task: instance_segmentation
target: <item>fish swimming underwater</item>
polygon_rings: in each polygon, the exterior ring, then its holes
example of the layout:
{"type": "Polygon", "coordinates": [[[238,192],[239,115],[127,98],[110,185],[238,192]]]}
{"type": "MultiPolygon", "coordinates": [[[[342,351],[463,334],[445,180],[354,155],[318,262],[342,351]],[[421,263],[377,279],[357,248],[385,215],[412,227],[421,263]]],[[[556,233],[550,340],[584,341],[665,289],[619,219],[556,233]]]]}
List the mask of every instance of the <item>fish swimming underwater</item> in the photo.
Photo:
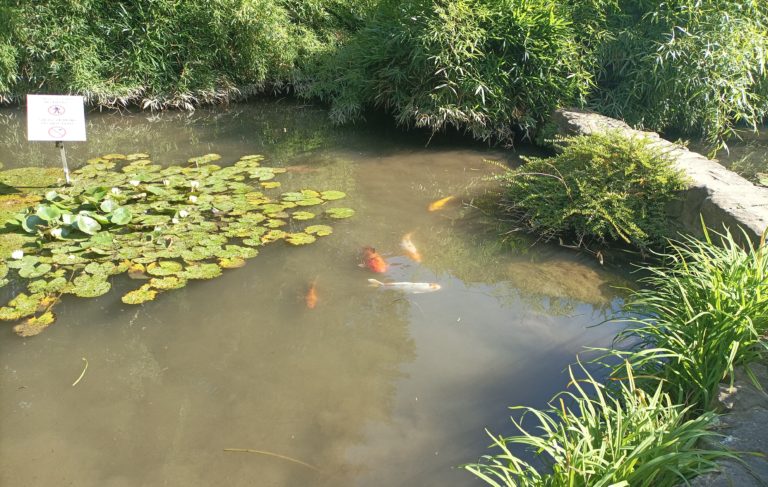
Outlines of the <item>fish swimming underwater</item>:
{"type": "Polygon", "coordinates": [[[388,265],[386,261],[376,252],[374,248],[370,247],[365,247],[363,250],[363,266],[374,272],[379,273],[385,273],[388,269],[388,265]]]}
{"type": "Polygon", "coordinates": [[[403,249],[410,258],[416,262],[421,262],[422,258],[420,253],[413,243],[411,239],[411,233],[407,233],[402,239],[400,244],[403,249]]]}
{"type": "Polygon", "coordinates": [[[428,211],[432,212],[433,211],[441,210],[446,204],[456,199],[456,196],[450,196],[434,201],[428,205],[428,211]]]}
{"type": "Polygon", "coordinates": [[[305,304],[308,309],[314,309],[316,306],[318,301],[318,297],[316,288],[317,278],[311,284],[305,297],[305,304]]]}
{"type": "Polygon", "coordinates": [[[382,282],[375,279],[367,279],[371,286],[376,287],[381,287],[387,289],[399,290],[415,294],[433,292],[441,289],[440,284],[434,283],[401,282],[382,282]]]}

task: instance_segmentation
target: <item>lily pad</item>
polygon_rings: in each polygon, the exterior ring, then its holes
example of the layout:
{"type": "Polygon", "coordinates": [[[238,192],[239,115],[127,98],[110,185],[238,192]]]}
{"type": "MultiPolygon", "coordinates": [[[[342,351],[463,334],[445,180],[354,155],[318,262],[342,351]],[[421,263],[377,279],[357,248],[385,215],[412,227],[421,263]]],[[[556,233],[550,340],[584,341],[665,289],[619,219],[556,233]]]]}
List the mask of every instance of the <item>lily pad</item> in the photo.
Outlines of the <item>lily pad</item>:
{"type": "Polygon", "coordinates": [[[29,295],[22,292],[15,297],[5,306],[0,308],[0,320],[5,321],[15,321],[25,317],[31,316],[36,313],[41,302],[45,296],[41,293],[37,293],[29,295]]]}
{"type": "Polygon", "coordinates": [[[158,293],[158,291],[145,284],[138,289],[131,291],[127,293],[121,297],[121,301],[126,304],[141,304],[145,302],[154,300],[158,293]]]}
{"type": "Polygon", "coordinates": [[[147,273],[154,276],[165,276],[177,274],[184,270],[184,266],[180,263],[175,261],[161,261],[157,262],[153,262],[148,265],[146,269],[147,273]]]}
{"type": "Polygon", "coordinates": [[[306,233],[299,233],[294,233],[288,234],[285,238],[286,242],[292,245],[304,245],[312,243],[317,239],[315,237],[306,233]]]}
{"type": "Polygon", "coordinates": [[[106,280],[107,276],[102,274],[97,275],[81,274],[74,279],[71,293],[79,297],[89,298],[96,297],[106,294],[111,288],[111,284],[106,280]]]}
{"type": "Polygon", "coordinates": [[[194,264],[187,266],[183,272],[179,274],[182,277],[188,279],[202,279],[200,280],[212,279],[221,275],[221,269],[217,264],[205,263],[203,264],[194,264]]]}
{"type": "Polygon", "coordinates": [[[321,199],[316,197],[310,197],[302,200],[296,201],[295,200],[295,204],[299,206],[311,206],[318,205],[323,203],[325,202],[321,199]]]}
{"type": "Polygon", "coordinates": [[[328,216],[335,219],[341,219],[348,218],[354,215],[355,211],[349,208],[331,208],[324,211],[328,216]]]}
{"type": "Polygon", "coordinates": [[[219,266],[224,269],[231,269],[243,267],[246,263],[246,260],[240,257],[233,257],[229,258],[223,258],[219,260],[219,266]]]}
{"type": "Polygon", "coordinates": [[[18,335],[22,337],[31,337],[39,334],[55,321],[55,316],[50,310],[38,316],[31,317],[18,324],[13,327],[13,331],[18,335]]]}
{"type": "Polygon", "coordinates": [[[324,191],[320,193],[320,197],[324,200],[329,201],[341,199],[346,197],[346,193],[339,191],[330,190],[328,191],[324,191]]]}
{"type": "Polygon", "coordinates": [[[281,187],[281,183],[276,181],[266,181],[260,183],[260,186],[265,189],[273,189],[281,187]]]}
{"type": "Polygon", "coordinates": [[[152,278],[147,284],[151,287],[160,290],[169,290],[178,289],[183,287],[187,285],[187,280],[183,278],[176,276],[168,276],[160,278],[152,278]]]}
{"type": "Polygon", "coordinates": [[[315,235],[319,237],[329,235],[333,233],[332,227],[325,225],[312,225],[305,228],[304,231],[306,233],[315,235]]]}
{"type": "Polygon", "coordinates": [[[197,165],[206,164],[221,159],[221,157],[219,154],[211,153],[201,156],[195,157],[188,159],[188,163],[197,165]]]}
{"type": "Polygon", "coordinates": [[[301,221],[306,220],[312,219],[316,216],[314,213],[303,211],[297,211],[293,213],[292,212],[291,216],[293,219],[301,221]]]}

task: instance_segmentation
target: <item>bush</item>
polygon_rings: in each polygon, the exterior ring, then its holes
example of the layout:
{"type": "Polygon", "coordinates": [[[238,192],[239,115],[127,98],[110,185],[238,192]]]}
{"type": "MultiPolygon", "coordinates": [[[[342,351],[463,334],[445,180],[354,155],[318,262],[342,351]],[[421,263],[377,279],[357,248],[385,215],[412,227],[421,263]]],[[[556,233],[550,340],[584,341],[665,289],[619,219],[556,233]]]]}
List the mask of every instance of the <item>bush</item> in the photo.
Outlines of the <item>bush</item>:
{"type": "Polygon", "coordinates": [[[674,486],[691,477],[713,469],[715,458],[734,455],[723,452],[702,450],[695,445],[703,438],[717,436],[710,431],[716,417],[712,412],[687,420],[685,407],[676,404],[658,387],[649,394],[636,386],[629,366],[625,367],[627,379],[620,383],[617,394],[611,393],[581,366],[583,377],[577,377],[569,367],[573,392],[561,392],[550,401],[550,409],[543,411],[526,407],[514,407],[510,409],[525,411],[520,421],[512,420],[522,434],[510,437],[493,437],[494,446],[501,450],[500,454],[483,457],[481,462],[464,467],[493,486],[674,486]],[[514,454],[509,448],[523,446],[532,450],[552,469],[544,474],[514,454]],[[532,433],[522,425],[527,416],[533,416],[538,432],[532,433]]]}
{"type": "Polygon", "coordinates": [[[704,242],[688,238],[681,242],[673,243],[670,251],[662,255],[663,265],[645,267],[649,276],[641,280],[648,289],[637,292],[626,305],[628,314],[641,317],[617,338],[617,346],[628,346],[629,350],[612,352],[627,359],[637,375],[663,381],[664,388],[676,401],[687,404],[695,413],[708,409],[717,395],[719,383],[729,376],[732,381],[734,367],[751,363],[768,356],[768,252],[767,246],[742,248],[729,233],[717,236],[719,245],[715,245],[708,232],[704,242]]]}
{"type": "Polygon", "coordinates": [[[604,24],[609,34],[596,49],[595,65],[598,88],[591,97],[592,106],[605,115],[626,119],[629,123],[655,130],[672,130],[705,135],[713,142],[732,134],[736,124],[746,124],[755,128],[768,113],[768,34],[765,29],[768,19],[768,2],[760,0],[672,0],[665,2],[634,2],[608,16],[604,24]]]}
{"type": "Polygon", "coordinates": [[[685,185],[680,173],[672,168],[670,159],[649,145],[648,140],[627,137],[618,132],[575,137],[566,140],[561,154],[550,158],[525,159],[525,164],[502,175],[502,210],[512,218],[513,230],[525,230],[540,236],[545,240],[557,237],[572,237],[581,245],[619,240],[643,248],[660,241],[669,233],[665,207],[685,185]]]}
{"type": "Polygon", "coordinates": [[[438,131],[450,126],[468,131],[478,139],[511,140],[514,127],[529,132],[556,107],[577,103],[586,95],[591,78],[575,38],[568,8],[555,0],[415,0],[383,0],[370,20],[329,63],[306,95],[322,97],[331,103],[332,117],[339,123],[359,119],[366,109],[376,107],[390,111],[399,123],[438,131]]]}

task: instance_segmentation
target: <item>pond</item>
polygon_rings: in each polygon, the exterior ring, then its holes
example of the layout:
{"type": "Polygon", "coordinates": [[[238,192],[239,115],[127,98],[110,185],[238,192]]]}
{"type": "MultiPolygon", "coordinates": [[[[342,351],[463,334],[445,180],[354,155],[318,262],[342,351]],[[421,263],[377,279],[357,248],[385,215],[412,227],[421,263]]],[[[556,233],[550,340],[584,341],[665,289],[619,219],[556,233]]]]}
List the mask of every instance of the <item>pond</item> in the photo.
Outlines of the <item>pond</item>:
{"type": "MultiPolygon", "coordinates": [[[[611,315],[623,302],[616,286],[625,285],[625,272],[603,268],[593,258],[562,248],[519,238],[502,245],[493,223],[471,204],[499,168],[485,159],[515,164],[520,153],[470,143],[456,136],[429,137],[419,132],[404,133],[376,120],[358,128],[333,128],[320,108],[282,101],[258,102],[185,114],[89,114],[89,142],[67,145],[71,167],[104,153],[149,152],[155,162],[178,164],[208,152],[221,154],[223,164],[246,154],[263,153],[271,165],[291,168],[282,179],[285,188],[316,188],[343,190],[357,215],[334,224],[334,233],[309,246],[268,245],[245,266],[210,281],[200,281],[139,306],[124,305],[119,297],[136,282],[115,277],[111,293],[96,299],[67,298],[58,306],[57,321],[39,336],[24,339],[13,334],[8,323],[0,334],[0,484],[19,486],[258,485],[273,486],[460,486],[480,483],[458,466],[488,452],[485,428],[495,433],[512,433],[507,406],[518,404],[541,406],[568,383],[563,371],[586,346],[608,346],[618,325],[593,326],[611,315]],[[437,292],[414,294],[369,287],[367,279],[439,283],[437,292]],[[378,275],[358,265],[364,246],[373,246],[389,263],[389,271],[378,275]],[[408,233],[422,256],[421,263],[406,256],[399,244],[408,233]],[[314,281],[318,299],[315,308],[307,308],[304,295],[314,281]],[[426,211],[430,202],[449,196],[458,196],[439,211],[426,211]]],[[[23,113],[17,110],[0,110],[0,159],[6,167],[56,165],[59,157],[52,143],[26,143],[23,113]]]]}

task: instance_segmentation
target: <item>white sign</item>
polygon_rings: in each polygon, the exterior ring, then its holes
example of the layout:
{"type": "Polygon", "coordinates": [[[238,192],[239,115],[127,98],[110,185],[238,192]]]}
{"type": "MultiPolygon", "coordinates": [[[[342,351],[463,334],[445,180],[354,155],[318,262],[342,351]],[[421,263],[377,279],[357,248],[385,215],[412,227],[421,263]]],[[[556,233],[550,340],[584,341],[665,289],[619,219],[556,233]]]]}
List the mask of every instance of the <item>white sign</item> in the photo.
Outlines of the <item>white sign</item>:
{"type": "Polygon", "coordinates": [[[44,95],[27,95],[27,132],[29,141],[86,141],[86,135],[84,109],[84,101],[82,96],[44,95]]]}

